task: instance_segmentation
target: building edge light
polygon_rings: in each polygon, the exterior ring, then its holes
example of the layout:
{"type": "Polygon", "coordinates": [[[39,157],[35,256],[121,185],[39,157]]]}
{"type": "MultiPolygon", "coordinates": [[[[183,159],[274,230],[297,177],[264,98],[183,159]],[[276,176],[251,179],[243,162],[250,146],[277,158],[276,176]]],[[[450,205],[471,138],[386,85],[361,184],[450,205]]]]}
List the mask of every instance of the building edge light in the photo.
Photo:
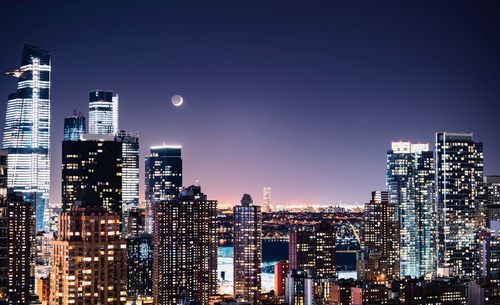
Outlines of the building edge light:
{"type": "Polygon", "coordinates": [[[181,145],[177,145],[173,144],[174,145],[168,145],[164,144],[162,145],[150,146],[150,149],[160,149],[169,148],[178,149],[182,149],[182,146],[181,145]]]}

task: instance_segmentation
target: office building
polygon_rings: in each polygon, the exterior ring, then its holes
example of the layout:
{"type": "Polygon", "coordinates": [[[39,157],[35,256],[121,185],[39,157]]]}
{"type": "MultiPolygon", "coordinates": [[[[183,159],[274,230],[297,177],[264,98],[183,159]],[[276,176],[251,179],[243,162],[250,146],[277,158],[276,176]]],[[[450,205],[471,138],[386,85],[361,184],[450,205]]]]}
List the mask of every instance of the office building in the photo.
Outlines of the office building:
{"type": "Polygon", "coordinates": [[[60,219],[57,239],[52,242],[52,251],[50,281],[50,305],[57,305],[73,304],[78,305],[111,305],[126,304],[126,241],[120,237],[120,214],[111,212],[103,207],[101,198],[89,185],[82,194],[79,199],[69,208],[62,212],[60,219]]]}
{"type": "Polygon", "coordinates": [[[30,45],[25,45],[23,49],[21,64],[18,70],[8,73],[18,78],[17,91],[9,95],[7,107],[2,147],[8,152],[8,187],[22,194],[25,201],[33,206],[36,222],[36,231],[44,230],[44,209],[48,205],[50,185],[50,160],[49,156],[50,144],[50,98],[51,76],[51,57],[48,52],[30,45]]]}
{"type": "Polygon", "coordinates": [[[217,202],[212,200],[208,200],[206,195],[202,193],[200,186],[190,186],[182,191],[177,198],[166,201],[160,201],[155,204],[153,236],[153,296],[157,305],[174,305],[184,302],[196,302],[203,305],[208,305],[209,296],[217,294],[217,214],[216,210],[217,202]]]}
{"type": "Polygon", "coordinates": [[[7,200],[7,233],[8,239],[7,243],[8,249],[8,272],[7,295],[7,304],[12,305],[22,305],[29,304],[31,295],[33,278],[32,274],[32,253],[34,236],[32,235],[34,226],[33,210],[31,203],[25,202],[21,193],[17,193],[9,192],[7,200]]]}
{"type": "Polygon", "coordinates": [[[127,215],[123,218],[127,220],[125,221],[124,226],[126,230],[126,236],[137,236],[145,232],[145,209],[139,208],[134,208],[125,212],[127,215]]]}
{"type": "Polygon", "coordinates": [[[115,135],[115,141],[122,143],[122,198],[123,212],[131,209],[139,207],[139,138],[137,133],[131,133],[121,130],[115,135]]]}
{"type": "Polygon", "coordinates": [[[433,304],[438,305],[438,304],[447,305],[468,305],[468,283],[459,281],[460,280],[449,278],[436,278],[435,280],[429,281],[425,281],[414,284],[405,285],[404,290],[404,300],[403,304],[414,305],[429,305],[433,304]]]}
{"type": "Polygon", "coordinates": [[[291,229],[289,233],[289,270],[310,270],[314,272],[315,278],[322,279],[336,278],[336,262],[335,258],[336,236],[336,232],[328,222],[324,221],[313,227],[301,227],[291,229]]]}
{"type": "Polygon", "coordinates": [[[361,272],[363,279],[381,282],[399,278],[399,220],[396,206],[389,201],[388,191],[373,191],[371,201],[365,205],[365,220],[364,237],[363,241],[364,251],[367,255],[363,258],[364,270],[361,272]]]}
{"type": "Polygon", "coordinates": [[[435,199],[435,179],[434,156],[433,152],[429,150],[429,144],[415,144],[408,142],[393,142],[391,149],[387,153],[386,184],[391,204],[396,206],[400,227],[400,277],[408,276],[419,277],[423,275],[435,273],[436,269],[436,247],[435,240],[436,236],[435,199]]]}
{"type": "Polygon", "coordinates": [[[119,107],[118,103],[118,95],[108,91],[96,91],[89,92],[89,134],[99,134],[103,135],[108,134],[116,134],[118,131],[118,111],[119,107]]]}
{"type": "Polygon", "coordinates": [[[263,211],[266,212],[271,212],[272,208],[271,207],[271,191],[272,191],[271,187],[264,187],[263,190],[263,211]]]}
{"type": "Polygon", "coordinates": [[[438,265],[441,274],[472,278],[476,278],[478,274],[477,239],[478,230],[482,221],[480,214],[484,201],[483,172],[483,143],[475,142],[472,134],[445,133],[436,133],[436,189],[438,225],[438,265]]]}
{"type": "Polygon", "coordinates": [[[103,203],[103,206],[111,212],[122,215],[122,143],[114,141],[113,136],[99,135],[85,135],[81,141],[63,141],[62,148],[63,153],[62,158],[62,205],[64,210],[68,210],[81,195],[87,186],[92,186],[97,192],[103,203]]]}
{"type": "Polygon", "coordinates": [[[152,146],[150,152],[150,156],[145,158],[145,189],[146,211],[146,229],[148,233],[152,233],[153,223],[153,206],[156,202],[168,200],[177,197],[182,188],[182,169],[181,146],[171,145],[163,145],[161,146],[152,146]]]}
{"type": "Polygon", "coordinates": [[[286,277],[289,269],[288,265],[288,261],[284,260],[281,260],[275,265],[274,270],[274,288],[276,296],[281,297],[285,296],[285,289],[286,277]]]}
{"type": "Polygon", "coordinates": [[[64,119],[64,126],[63,141],[76,141],[80,140],[81,136],[86,133],[86,120],[84,115],[80,112],[77,113],[75,110],[73,115],[64,119]]]}
{"type": "Polygon", "coordinates": [[[132,236],[127,239],[127,293],[128,297],[137,297],[152,296],[152,280],[153,260],[152,237],[150,234],[143,233],[143,234],[132,236]]]}
{"type": "Polygon", "coordinates": [[[233,239],[234,256],[233,259],[234,273],[233,277],[234,281],[234,296],[254,305],[260,304],[261,290],[262,254],[262,218],[261,207],[254,204],[250,194],[244,194],[241,200],[241,204],[234,207],[233,212],[234,222],[233,239]]]}

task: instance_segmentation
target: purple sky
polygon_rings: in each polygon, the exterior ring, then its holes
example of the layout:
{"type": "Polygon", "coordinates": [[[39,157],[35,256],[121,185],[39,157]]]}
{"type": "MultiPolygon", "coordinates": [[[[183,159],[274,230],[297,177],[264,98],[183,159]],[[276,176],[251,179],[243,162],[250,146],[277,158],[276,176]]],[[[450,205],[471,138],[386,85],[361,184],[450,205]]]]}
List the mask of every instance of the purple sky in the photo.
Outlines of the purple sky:
{"type": "MultiPolygon", "coordinates": [[[[44,3],[36,1],[2,3],[0,35],[0,71],[18,67],[24,41],[40,46],[52,52],[52,179],[51,202],[60,202],[60,167],[63,118],[77,109],[88,114],[88,91],[95,89],[111,90],[120,94],[120,128],[140,133],[142,159],[147,154],[149,146],[164,143],[183,144],[184,184],[189,185],[198,179],[209,197],[225,203],[236,203],[246,191],[261,203],[263,185],[273,187],[273,202],[303,203],[364,202],[369,199],[370,190],[384,188],[385,155],[391,140],[413,140],[433,143],[435,131],[473,131],[477,140],[485,142],[485,170],[487,174],[500,174],[500,34],[500,4],[493,1],[472,4],[461,1],[421,1],[417,2],[353,1],[158,1],[145,4],[134,1],[52,1],[44,3]],[[183,108],[172,108],[170,96],[180,94],[186,99],[183,108]]],[[[6,96],[16,88],[15,79],[4,76],[0,78],[0,95],[3,101],[0,116],[0,127],[4,124],[6,96]]]]}

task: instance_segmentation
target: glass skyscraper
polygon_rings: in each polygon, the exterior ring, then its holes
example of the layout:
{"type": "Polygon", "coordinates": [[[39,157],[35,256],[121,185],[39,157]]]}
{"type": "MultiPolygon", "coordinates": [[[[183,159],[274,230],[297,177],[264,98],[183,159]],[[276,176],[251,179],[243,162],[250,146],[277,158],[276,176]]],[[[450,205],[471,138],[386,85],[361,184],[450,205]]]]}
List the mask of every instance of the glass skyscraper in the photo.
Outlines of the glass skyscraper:
{"type": "Polygon", "coordinates": [[[64,119],[64,141],[78,141],[82,135],[86,133],[86,123],[85,116],[81,112],[77,113],[76,110],[72,116],[64,119]]]}
{"type": "Polygon", "coordinates": [[[182,189],[182,169],[181,146],[171,145],[163,145],[161,146],[155,146],[151,147],[150,156],[145,158],[145,189],[146,211],[146,229],[148,233],[152,233],[153,219],[153,205],[159,201],[172,199],[176,197],[182,189]]]}
{"type": "Polygon", "coordinates": [[[118,131],[118,118],[119,102],[118,95],[108,91],[93,91],[89,93],[89,134],[116,134],[118,131]]]}
{"type": "Polygon", "coordinates": [[[17,92],[10,94],[8,99],[3,140],[2,146],[8,153],[8,187],[22,193],[24,200],[34,207],[37,231],[44,229],[44,221],[43,217],[45,206],[48,205],[50,184],[50,160],[49,156],[50,142],[50,117],[51,57],[48,52],[30,45],[25,45],[23,50],[20,68],[10,74],[18,78],[17,92]]]}
{"type": "Polygon", "coordinates": [[[124,212],[134,208],[139,208],[139,138],[137,134],[120,130],[115,137],[115,140],[122,143],[122,207],[124,208],[124,212]]]}
{"type": "Polygon", "coordinates": [[[434,193],[435,183],[434,156],[428,144],[413,144],[409,142],[393,142],[391,149],[387,153],[386,184],[390,201],[397,209],[400,227],[400,277],[408,276],[419,277],[423,275],[435,273],[436,269],[435,230],[435,206],[434,193]]]}
{"type": "Polygon", "coordinates": [[[477,277],[478,269],[477,244],[477,233],[480,221],[480,211],[484,202],[483,173],[483,143],[473,141],[473,134],[451,133],[436,133],[436,189],[438,225],[438,266],[443,274],[472,278],[477,277]]]}

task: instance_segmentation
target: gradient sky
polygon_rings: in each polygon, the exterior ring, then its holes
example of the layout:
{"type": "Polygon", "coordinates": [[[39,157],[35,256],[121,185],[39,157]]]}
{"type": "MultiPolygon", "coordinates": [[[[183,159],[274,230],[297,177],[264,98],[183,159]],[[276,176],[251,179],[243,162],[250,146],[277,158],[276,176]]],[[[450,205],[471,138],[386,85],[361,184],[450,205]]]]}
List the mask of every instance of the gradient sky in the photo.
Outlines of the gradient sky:
{"type": "MultiPolygon", "coordinates": [[[[0,71],[18,67],[24,42],[41,46],[52,53],[52,174],[51,202],[60,202],[61,147],[63,118],[77,109],[88,114],[88,91],[95,89],[111,90],[120,94],[120,128],[140,133],[142,160],[151,145],[164,143],[183,144],[184,184],[189,185],[198,180],[209,197],[225,203],[236,203],[246,191],[260,204],[263,186],[272,186],[274,202],[324,204],[332,202],[366,202],[371,190],[384,188],[385,159],[391,140],[413,140],[433,143],[435,131],[473,131],[476,139],[485,142],[485,174],[500,174],[500,3],[492,1],[256,1],[4,1],[0,8],[0,71]],[[169,98],[175,94],[185,96],[183,108],[173,108],[169,98]]],[[[15,79],[0,75],[0,124],[3,128],[7,96],[16,89],[15,79]]],[[[143,164],[141,160],[141,199],[143,190],[143,164]]]]}

